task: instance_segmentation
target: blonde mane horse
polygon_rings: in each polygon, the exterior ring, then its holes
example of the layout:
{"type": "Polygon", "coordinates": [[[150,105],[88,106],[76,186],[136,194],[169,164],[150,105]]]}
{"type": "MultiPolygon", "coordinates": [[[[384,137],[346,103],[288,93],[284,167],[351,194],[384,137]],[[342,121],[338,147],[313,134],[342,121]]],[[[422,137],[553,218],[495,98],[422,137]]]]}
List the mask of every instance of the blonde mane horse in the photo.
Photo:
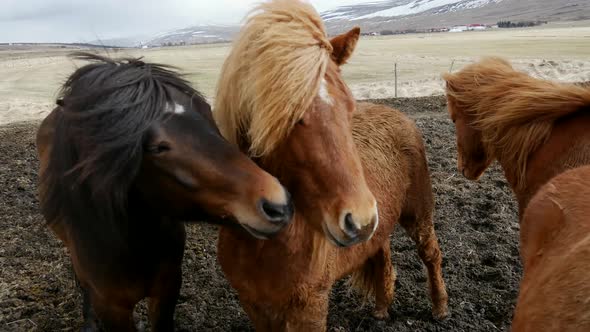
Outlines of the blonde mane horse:
{"type": "Polygon", "coordinates": [[[258,331],[325,331],[329,292],[334,282],[352,273],[351,284],[366,296],[375,295],[375,317],[385,319],[394,294],[395,273],[391,261],[389,236],[398,220],[416,243],[420,257],[427,267],[434,317],[443,319],[447,314],[447,295],[441,273],[441,254],[432,223],[433,197],[421,134],[413,123],[399,112],[385,107],[368,104],[357,105],[340,74],[340,68],[352,54],[360,34],[358,27],[329,41],[320,17],[312,6],[299,1],[275,0],[258,6],[245,24],[224,64],[218,86],[214,116],[224,136],[250,155],[263,169],[276,176],[292,195],[296,210],[293,223],[280,233],[266,241],[254,239],[238,229],[221,227],[218,245],[218,258],[226,277],[238,293],[242,305],[258,331]]]}
{"type": "Polygon", "coordinates": [[[249,138],[249,153],[254,156],[262,156],[271,152],[278,142],[282,141],[313,103],[327,69],[333,49],[323,30],[323,23],[319,18],[307,15],[308,8],[284,1],[280,6],[274,6],[270,11],[272,4],[264,4],[259,8],[261,12],[248,22],[240,37],[233,44],[233,54],[239,54],[237,61],[226,61],[219,84],[216,119],[222,125],[220,129],[230,142],[238,143],[238,137],[245,136],[249,138]],[[225,90],[224,86],[232,86],[225,90]]]}

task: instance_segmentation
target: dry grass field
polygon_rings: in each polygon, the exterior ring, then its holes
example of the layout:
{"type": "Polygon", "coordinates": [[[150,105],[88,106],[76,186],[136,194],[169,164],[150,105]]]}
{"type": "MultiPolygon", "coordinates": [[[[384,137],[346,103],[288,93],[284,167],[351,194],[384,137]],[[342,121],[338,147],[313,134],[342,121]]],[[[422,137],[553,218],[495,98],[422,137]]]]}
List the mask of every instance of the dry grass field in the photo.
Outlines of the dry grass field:
{"type": "MultiPolygon", "coordinates": [[[[393,65],[398,63],[398,96],[410,97],[442,94],[441,73],[449,70],[452,62],[454,71],[482,56],[495,55],[507,57],[519,68],[540,77],[569,81],[590,81],[590,21],[586,24],[559,24],[527,29],[505,29],[480,32],[419,34],[362,38],[350,63],[344,67],[344,76],[358,99],[385,98],[394,96],[393,65]]],[[[53,47],[15,49],[10,47],[0,47],[0,124],[42,117],[50,109],[59,86],[77,65],[65,56],[72,50],[53,47]]],[[[147,49],[126,49],[108,53],[114,56],[143,56],[148,60],[174,65],[186,72],[190,81],[210,99],[214,93],[215,85],[224,59],[229,49],[229,44],[218,44],[169,48],[147,49]]]]}

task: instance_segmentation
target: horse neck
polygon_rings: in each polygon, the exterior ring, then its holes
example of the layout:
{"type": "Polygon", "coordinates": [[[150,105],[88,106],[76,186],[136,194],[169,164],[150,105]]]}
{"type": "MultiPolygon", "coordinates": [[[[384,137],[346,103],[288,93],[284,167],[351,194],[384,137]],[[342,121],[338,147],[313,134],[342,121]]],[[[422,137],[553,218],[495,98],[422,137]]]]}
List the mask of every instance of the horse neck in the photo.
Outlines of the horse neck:
{"type": "MultiPolygon", "coordinates": [[[[303,216],[301,213],[297,213],[297,211],[303,211],[307,208],[301,205],[294,196],[295,212],[292,223],[282,232],[280,236],[270,241],[262,241],[266,243],[279,243],[286,249],[286,254],[290,256],[294,254],[298,257],[306,257],[305,261],[300,261],[308,268],[325,268],[328,257],[331,253],[331,245],[328,241],[323,233],[311,225],[312,221],[303,216]]],[[[298,183],[297,179],[293,179],[289,172],[282,172],[280,166],[272,163],[256,160],[257,164],[266,171],[277,178],[279,181],[287,186],[286,190],[290,190],[288,183],[298,183]]]]}
{"type": "Polygon", "coordinates": [[[159,212],[151,208],[151,204],[146,201],[139,193],[132,189],[128,196],[128,202],[127,215],[126,222],[131,226],[137,224],[142,227],[146,227],[146,228],[155,223],[158,223],[164,219],[164,216],[159,212]]]}
{"type": "MultiPolygon", "coordinates": [[[[307,263],[310,266],[324,266],[327,259],[329,244],[325,236],[309,225],[310,221],[304,217],[296,213],[292,224],[288,226],[281,239],[290,254],[296,253],[299,257],[307,257],[307,263]]],[[[297,212],[297,205],[295,209],[297,212]]]]}
{"type": "Polygon", "coordinates": [[[503,170],[505,177],[513,192],[519,201],[520,204],[522,198],[526,191],[526,177],[522,178],[520,171],[520,166],[513,156],[506,153],[506,150],[502,143],[496,140],[488,139],[495,134],[488,128],[480,128],[482,137],[484,137],[484,149],[488,152],[488,157],[492,160],[497,160],[503,170]]]}
{"type": "Polygon", "coordinates": [[[526,179],[523,179],[523,184],[519,186],[519,175],[517,170],[514,166],[512,162],[503,160],[500,155],[497,159],[504,173],[506,180],[511,187],[512,191],[516,198],[519,206],[519,218],[521,218],[527,203],[530,198],[528,192],[528,187],[526,184],[526,179]]]}
{"type": "Polygon", "coordinates": [[[497,156],[498,163],[499,163],[504,173],[505,177],[507,181],[514,193],[518,196],[522,192],[518,185],[519,180],[518,175],[518,171],[511,162],[504,160],[501,156],[497,156]]]}
{"type": "Polygon", "coordinates": [[[162,219],[160,215],[150,209],[149,204],[146,204],[144,200],[132,190],[128,194],[127,204],[124,211],[108,218],[102,218],[97,216],[87,221],[92,223],[91,228],[94,230],[97,237],[103,237],[106,239],[118,240],[124,243],[131,237],[141,236],[138,233],[144,233],[145,230],[149,230],[151,226],[156,224],[162,219]]]}
{"type": "Polygon", "coordinates": [[[308,226],[309,221],[296,213],[292,222],[275,236],[267,240],[256,239],[244,230],[237,228],[223,226],[220,230],[220,240],[219,245],[223,248],[234,248],[221,250],[222,264],[229,262],[233,265],[235,257],[241,257],[241,261],[246,262],[238,274],[257,275],[259,281],[272,288],[277,279],[281,281],[276,287],[291,287],[303,284],[310,280],[321,280],[326,277],[332,263],[334,251],[330,249],[331,244],[327,242],[323,235],[308,226]],[[253,261],[252,257],[257,257],[253,261]]]}

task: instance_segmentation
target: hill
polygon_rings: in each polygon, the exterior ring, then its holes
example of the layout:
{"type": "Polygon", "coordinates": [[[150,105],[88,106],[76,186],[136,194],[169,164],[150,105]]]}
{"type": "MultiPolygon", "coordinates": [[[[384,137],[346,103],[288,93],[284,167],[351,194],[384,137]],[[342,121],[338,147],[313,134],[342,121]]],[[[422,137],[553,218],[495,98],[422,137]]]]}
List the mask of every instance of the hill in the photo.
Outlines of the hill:
{"type": "Polygon", "coordinates": [[[475,24],[494,24],[502,20],[519,21],[523,20],[532,21],[570,21],[590,19],[590,1],[586,0],[387,0],[355,5],[344,6],[321,13],[331,34],[342,32],[358,24],[366,32],[370,31],[420,29],[451,27],[456,25],[475,24]]]}
{"type": "MultiPolygon", "coordinates": [[[[590,1],[586,0],[380,0],[372,2],[343,6],[321,13],[330,34],[341,33],[356,25],[361,26],[363,32],[379,32],[385,30],[397,31],[452,27],[456,25],[477,24],[495,24],[499,21],[570,21],[590,19],[590,1]]],[[[128,47],[181,45],[226,42],[231,40],[239,30],[239,25],[196,25],[180,29],[169,31],[153,36],[141,36],[129,38],[111,39],[88,42],[92,44],[128,47]]]]}

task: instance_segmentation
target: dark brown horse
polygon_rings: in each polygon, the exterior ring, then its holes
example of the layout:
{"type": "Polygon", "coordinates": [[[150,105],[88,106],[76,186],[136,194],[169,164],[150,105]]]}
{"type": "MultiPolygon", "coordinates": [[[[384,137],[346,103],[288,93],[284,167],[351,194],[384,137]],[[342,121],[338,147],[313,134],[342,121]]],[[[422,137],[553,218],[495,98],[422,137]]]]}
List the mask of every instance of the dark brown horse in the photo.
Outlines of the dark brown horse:
{"type": "Polygon", "coordinates": [[[132,310],[141,298],[149,297],[149,315],[153,331],[173,331],[173,315],[181,284],[181,263],[184,249],[185,231],[182,221],[195,220],[240,225],[257,238],[265,238],[277,232],[290,222],[293,212],[289,195],[275,178],[262,170],[236,148],[223,139],[213,121],[210,107],[201,95],[176,73],[166,66],[146,63],[137,59],[113,60],[89,54],[76,54],[78,59],[94,61],[75,71],[64,84],[58,106],[42,123],[37,136],[37,146],[40,159],[40,193],[42,212],[49,226],[68,248],[76,276],[83,291],[84,329],[94,330],[100,327],[114,331],[133,331],[132,310]]]}

